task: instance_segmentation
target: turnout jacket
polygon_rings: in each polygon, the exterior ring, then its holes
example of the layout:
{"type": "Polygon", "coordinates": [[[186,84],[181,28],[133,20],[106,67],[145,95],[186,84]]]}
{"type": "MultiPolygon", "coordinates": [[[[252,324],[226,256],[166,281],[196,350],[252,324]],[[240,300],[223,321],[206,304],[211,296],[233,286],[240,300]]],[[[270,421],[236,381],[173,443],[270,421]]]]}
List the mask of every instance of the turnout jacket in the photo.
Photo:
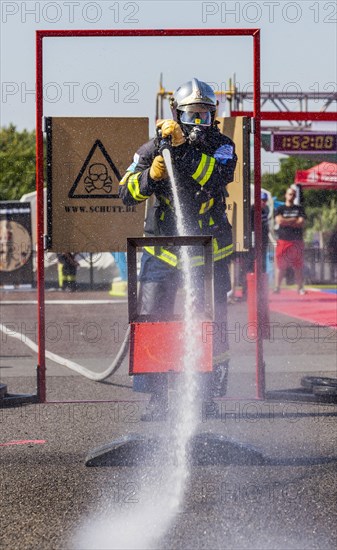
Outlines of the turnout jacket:
{"type": "MultiPolygon", "coordinates": [[[[194,145],[187,141],[180,146],[171,148],[172,164],[180,203],[187,235],[213,235],[214,262],[226,258],[233,252],[232,233],[226,214],[226,185],[232,181],[237,160],[234,142],[222,133],[214,126],[209,129],[205,143],[194,145]]],[[[148,209],[145,224],[145,234],[150,235],[174,236],[178,234],[172,189],[169,179],[154,181],[150,176],[150,168],[153,160],[160,152],[160,141],[156,137],[140,147],[134,156],[133,161],[120,182],[119,194],[125,205],[134,205],[146,200],[154,194],[156,203],[148,209]]],[[[177,266],[178,260],[174,250],[155,247],[146,247],[146,251],[172,266],[177,266]]]]}

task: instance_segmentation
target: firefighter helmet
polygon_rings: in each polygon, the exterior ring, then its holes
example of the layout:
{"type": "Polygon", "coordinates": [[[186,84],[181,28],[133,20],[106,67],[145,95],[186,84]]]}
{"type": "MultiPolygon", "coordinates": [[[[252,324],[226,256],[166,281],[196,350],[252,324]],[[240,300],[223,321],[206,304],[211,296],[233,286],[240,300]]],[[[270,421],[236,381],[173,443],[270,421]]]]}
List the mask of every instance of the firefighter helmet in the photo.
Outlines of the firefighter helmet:
{"type": "Polygon", "coordinates": [[[214,117],[217,106],[217,101],[213,90],[208,84],[197,79],[193,77],[193,79],[180,86],[174,93],[170,101],[173,117],[176,120],[184,124],[194,124],[208,126],[213,122],[214,117]],[[196,116],[204,112],[204,118],[196,116]]]}
{"type": "Polygon", "coordinates": [[[217,105],[217,101],[213,90],[208,84],[197,79],[193,78],[192,80],[187,82],[178,88],[173,95],[170,102],[173,117],[180,125],[185,136],[190,142],[196,145],[207,139],[208,131],[214,124],[217,105]]]}

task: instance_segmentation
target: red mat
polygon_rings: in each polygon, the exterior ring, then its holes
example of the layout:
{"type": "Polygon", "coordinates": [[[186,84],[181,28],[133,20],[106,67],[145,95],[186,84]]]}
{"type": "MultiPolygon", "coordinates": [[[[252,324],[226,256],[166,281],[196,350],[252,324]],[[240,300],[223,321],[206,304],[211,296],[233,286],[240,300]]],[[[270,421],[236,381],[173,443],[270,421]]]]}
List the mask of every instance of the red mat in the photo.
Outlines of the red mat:
{"type": "Polygon", "coordinates": [[[308,290],[306,295],[302,296],[298,295],[296,290],[281,289],[280,294],[274,294],[270,293],[269,298],[269,310],[280,313],[299,319],[323,326],[330,326],[337,327],[337,294],[319,291],[308,290]]]}

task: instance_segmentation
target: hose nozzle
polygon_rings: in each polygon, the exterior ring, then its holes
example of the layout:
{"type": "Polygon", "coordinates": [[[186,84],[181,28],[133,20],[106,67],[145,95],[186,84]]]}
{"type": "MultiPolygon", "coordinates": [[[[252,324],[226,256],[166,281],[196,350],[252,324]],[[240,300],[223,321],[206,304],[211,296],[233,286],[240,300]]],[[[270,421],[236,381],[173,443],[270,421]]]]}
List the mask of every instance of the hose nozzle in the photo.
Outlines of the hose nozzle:
{"type": "Polygon", "coordinates": [[[162,152],[164,149],[168,149],[170,152],[172,149],[172,140],[171,136],[169,136],[165,138],[162,137],[162,132],[160,128],[158,128],[157,131],[157,136],[159,143],[158,150],[159,154],[162,154],[162,152]]]}

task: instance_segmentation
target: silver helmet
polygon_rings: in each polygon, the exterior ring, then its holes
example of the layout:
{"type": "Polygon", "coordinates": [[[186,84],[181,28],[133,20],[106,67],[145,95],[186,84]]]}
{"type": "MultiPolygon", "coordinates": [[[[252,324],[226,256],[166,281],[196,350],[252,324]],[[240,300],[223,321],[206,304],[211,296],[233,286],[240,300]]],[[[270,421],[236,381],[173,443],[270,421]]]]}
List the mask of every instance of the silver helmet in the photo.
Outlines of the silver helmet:
{"type": "Polygon", "coordinates": [[[190,143],[194,143],[196,146],[207,139],[208,133],[214,123],[217,105],[217,101],[213,89],[206,83],[194,78],[178,88],[174,93],[170,101],[173,119],[179,123],[185,136],[190,143]]]}
{"type": "MultiPolygon", "coordinates": [[[[208,112],[213,114],[212,119],[214,118],[214,114],[217,106],[217,101],[213,89],[206,83],[194,78],[192,80],[185,83],[178,88],[174,93],[170,101],[173,118],[180,122],[181,112],[185,112],[196,113],[200,111],[208,112]]],[[[187,122],[187,124],[192,124],[192,122],[187,122]]]]}

